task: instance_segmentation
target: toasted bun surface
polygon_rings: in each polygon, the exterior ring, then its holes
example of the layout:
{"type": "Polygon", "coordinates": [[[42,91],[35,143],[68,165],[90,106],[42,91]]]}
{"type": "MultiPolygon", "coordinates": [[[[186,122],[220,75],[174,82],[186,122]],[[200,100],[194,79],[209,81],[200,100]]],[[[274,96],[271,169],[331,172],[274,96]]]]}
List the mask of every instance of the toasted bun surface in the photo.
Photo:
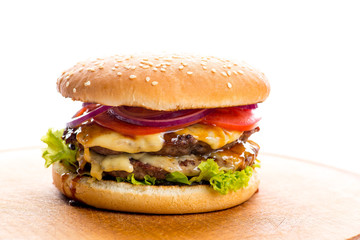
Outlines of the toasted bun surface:
{"type": "Polygon", "coordinates": [[[94,207],[104,209],[128,212],[153,213],[154,214],[178,214],[206,212],[220,210],[232,207],[242,203],[247,200],[255,193],[258,188],[259,182],[258,176],[255,171],[249,183],[248,187],[225,195],[221,195],[208,186],[203,185],[191,186],[139,186],[126,183],[118,183],[114,181],[98,181],[88,177],[78,177],[76,174],[69,172],[61,163],[57,162],[53,164],[53,180],[56,187],[65,195],[71,199],[77,200],[94,207]]]}
{"type": "Polygon", "coordinates": [[[115,56],[81,62],[64,72],[57,82],[57,89],[63,96],[84,102],[93,102],[105,105],[116,106],[124,105],[129,106],[143,107],[155,110],[176,110],[183,109],[229,107],[256,103],[264,101],[269,94],[270,86],[264,74],[244,63],[238,63],[213,57],[201,57],[186,55],[138,55],[134,56],[115,56]]]}

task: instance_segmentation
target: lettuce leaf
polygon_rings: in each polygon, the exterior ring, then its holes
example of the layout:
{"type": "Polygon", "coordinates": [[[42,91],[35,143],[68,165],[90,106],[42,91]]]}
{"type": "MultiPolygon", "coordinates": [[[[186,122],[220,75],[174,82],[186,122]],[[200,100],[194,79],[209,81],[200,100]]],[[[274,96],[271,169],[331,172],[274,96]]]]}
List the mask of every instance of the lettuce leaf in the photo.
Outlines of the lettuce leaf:
{"type": "Polygon", "coordinates": [[[45,167],[47,168],[55,162],[62,160],[65,165],[70,168],[72,167],[76,167],[76,157],[77,149],[73,150],[72,150],[66,145],[65,141],[61,139],[63,132],[63,130],[57,130],[49,129],[46,135],[41,138],[41,142],[42,141],[47,144],[47,148],[42,149],[43,153],[42,156],[45,160],[45,167]]]}
{"type": "Polygon", "coordinates": [[[144,176],[144,180],[140,181],[135,179],[134,174],[131,174],[126,177],[127,178],[116,177],[116,181],[119,182],[128,182],[135,185],[155,185],[156,183],[156,178],[151,176],[147,175],[144,176]]]}
{"type": "Polygon", "coordinates": [[[220,172],[218,164],[213,160],[215,159],[207,159],[207,161],[203,161],[199,164],[198,168],[200,169],[200,173],[199,176],[191,178],[190,180],[191,184],[193,182],[199,182],[204,180],[206,181],[210,181],[211,178],[219,174],[220,172]]]}
{"type": "Polygon", "coordinates": [[[209,180],[210,184],[213,188],[215,190],[224,195],[230,192],[231,191],[236,191],[242,188],[248,187],[248,183],[252,174],[253,168],[249,166],[248,166],[243,170],[239,171],[235,171],[221,172],[222,173],[216,175],[209,180]]]}
{"type": "Polygon", "coordinates": [[[229,193],[231,191],[236,191],[242,188],[247,187],[253,172],[253,167],[247,166],[244,170],[238,171],[228,171],[220,170],[218,164],[212,159],[207,159],[207,161],[203,161],[198,167],[200,170],[199,176],[192,177],[190,180],[182,173],[178,172],[174,172],[167,175],[166,179],[167,181],[181,183],[190,185],[194,182],[208,181],[213,188],[215,190],[224,195],[229,193]]]}
{"type": "Polygon", "coordinates": [[[179,172],[175,171],[177,172],[172,172],[166,175],[166,180],[170,182],[174,182],[181,183],[189,185],[191,185],[191,183],[188,178],[187,176],[180,172],[179,172]]]}

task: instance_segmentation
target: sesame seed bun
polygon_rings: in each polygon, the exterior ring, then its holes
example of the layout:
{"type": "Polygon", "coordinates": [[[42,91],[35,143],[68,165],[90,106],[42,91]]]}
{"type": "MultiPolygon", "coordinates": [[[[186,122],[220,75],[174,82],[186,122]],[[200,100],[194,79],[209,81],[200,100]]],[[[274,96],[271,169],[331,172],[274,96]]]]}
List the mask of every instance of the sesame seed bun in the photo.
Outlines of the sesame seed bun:
{"type": "Polygon", "coordinates": [[[103,180],[99,181],[85,176],[79,177],[65,168],[61,163],[57,162],[53,164],[52,170],[54,185],[67,197],[97,208],[129,212],[149,213],[158,214],[179,214],[205,212],[220,210],[232,207],[240,204],[251,198],[258,188],[259,184],[258,174],[254,171],[247,187],[225,195],[221,195],[208,186],[204,185],[188,186],[144,186],[134,185],[127,183],[103,180]]]}
{"type": "Polygon", "coordinates": [[[111,106],[118,106],[123,105],[141,107],[156,110],[174,110],[200,108],[212,108],[245,105],[264,101],[269,94],[270,86],[264,74],[244,63],[238,63],[213,57],[204,57],[184,55],[137,55],[135,56],[115,56],[81,62],[64,72],[57,82],[57,89],[63,96],[84,102],[93,102],[111,106]]]}

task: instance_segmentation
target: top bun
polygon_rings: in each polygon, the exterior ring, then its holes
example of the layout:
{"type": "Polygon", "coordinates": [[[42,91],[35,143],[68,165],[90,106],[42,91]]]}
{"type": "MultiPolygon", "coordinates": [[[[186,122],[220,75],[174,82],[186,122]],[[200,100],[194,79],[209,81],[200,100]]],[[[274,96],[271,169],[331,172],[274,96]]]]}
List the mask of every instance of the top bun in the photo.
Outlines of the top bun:
{"type": "Polygon", "coordinates": [[[84,102],[93,102],[111,106],[118,106],[122,105],[140,107],[155,110],[172,110],[227,107],[252,104],[264,101],[269,94],[270,88],[269,84],[263,73],[251,67],[245,63],[240,63],[214,57],[205,57],[185,55],[169,55],[148,55],[114,56],[81,62],[64,72],[57,82],[57,89],[63,96],[84,102]]]}

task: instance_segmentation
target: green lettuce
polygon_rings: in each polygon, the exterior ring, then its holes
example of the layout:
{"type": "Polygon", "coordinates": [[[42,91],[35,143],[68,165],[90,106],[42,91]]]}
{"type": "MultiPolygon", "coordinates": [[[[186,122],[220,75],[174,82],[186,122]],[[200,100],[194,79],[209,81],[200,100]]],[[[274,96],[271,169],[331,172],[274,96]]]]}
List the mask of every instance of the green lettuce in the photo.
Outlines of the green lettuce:
{"type": "Polygon", "coordinates": [[[208,181],[213,188],[215,190],[224,195],[232,191],[236,191],[242,188],[247,187],[253,172],[253,167],[247,166],[244,170],[238,171],[228,171],[220,170],[218,164],[212,159],[207,159],[207,161],[203,161],[198,167],[200,170],[199,176],[192,177],[190,180],[182,173],[178,172],[174,172],[167,175],[166,180],[171,182],[175,182],[190,185],[195,182],[208,181]]]}
{"type": "Polygon", "coordinates": [[[126,177],[127,178],[116,177],[116,181],[119,182],[127,182],[136,185],[155,185],[156,183],[156,178],[151,176],[147,175],[144,176],[144,180],[136,180],[134,176],[134,174],[131,174],[126,177]]]}
{"type": "Polygon", "coordinates": [[[53,164],[55,162],[62,160],[64,164],[65,165],[69,168],[76,167],[76,157],[77,149],[73,150],[70,149],[62,138],[63,130],[57,130],[49,129],[46,135],[41,138],[41,142],[42,141],[47,144],[47,148],[45,148],[41,151],[43,151],[42,156],[45,160],[45,166],[46,168],[53,164]]]}
{"type": "Polygon", "coordinates": [[[170,182],[182,183],[185,184],[190,185],[191,183],[188,178],[187,176],[180,172],[175,171],[177,172],[172,172],[166,175],[166,180],[170,182]]]}

